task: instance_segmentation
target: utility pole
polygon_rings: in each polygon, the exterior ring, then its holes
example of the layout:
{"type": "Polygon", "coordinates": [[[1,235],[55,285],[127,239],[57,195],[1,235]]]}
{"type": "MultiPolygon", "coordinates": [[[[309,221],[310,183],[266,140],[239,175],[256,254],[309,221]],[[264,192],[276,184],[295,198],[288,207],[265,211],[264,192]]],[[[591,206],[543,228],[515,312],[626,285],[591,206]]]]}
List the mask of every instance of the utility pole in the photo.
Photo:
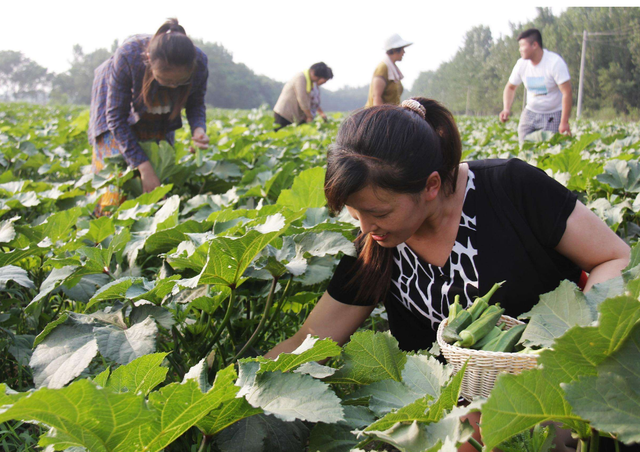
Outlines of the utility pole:
{"type": "Polygon", "coordinates": [[[466,110],[465,115],[468,116],[469,116],[470,106],[470,86],[468,86],[466,104],[466,110]]]}
{"type": "Polygon", "coordinates": [[[585,29],[583,32],[583,37],[581,58],[578,93],[577,110],[576,116],[578,120],[581,115],[582,108],[583,94],[584,70],[585,63],[586,57],[586,46],[588,33],[585,29]]]}
{"type": "Polygon", "coordinates": [[[583,37],[581,58],[580,71],[579,81],[578,96],[576,117],[579,119],[581,115],[582,108],[584,76],[584,71],[586,56],[586,44],[589,36],[613,36],[622,34],[620,31],[594,32],[588,32],[587,30],[583,30],[583,37]]]}

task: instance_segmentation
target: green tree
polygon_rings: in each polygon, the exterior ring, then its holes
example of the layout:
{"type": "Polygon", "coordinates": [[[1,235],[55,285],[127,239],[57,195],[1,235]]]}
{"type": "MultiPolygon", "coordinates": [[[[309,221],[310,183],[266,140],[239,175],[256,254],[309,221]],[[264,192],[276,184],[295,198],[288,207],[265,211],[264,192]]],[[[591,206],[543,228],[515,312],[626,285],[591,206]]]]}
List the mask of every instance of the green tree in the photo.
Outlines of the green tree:
{"type": "Polygon", "coordinates": [[[93,81],[95,69],[110,57],[112,53],[105,49],[98,49],[90,53],[85,54],[81,46],[77,44],[73,48],[73,58],[71,62],[71,68],[67,71],[57,75],[53,81],[52,96],[52,100],[62,103],[68,102],[69,103],[86,105],[90,104],[91,98],[91,89],[93,81]]]}
{"type": "Polygon", "coordinates": [[[46,101],[46,97],[49,90],[52,75],[46,69],[30,59],[24,56],[21,52],[11,51],[0,51],[0,88],[0,97],[10,101],[16,100],[29,101],[41,103],[46,101]]]}

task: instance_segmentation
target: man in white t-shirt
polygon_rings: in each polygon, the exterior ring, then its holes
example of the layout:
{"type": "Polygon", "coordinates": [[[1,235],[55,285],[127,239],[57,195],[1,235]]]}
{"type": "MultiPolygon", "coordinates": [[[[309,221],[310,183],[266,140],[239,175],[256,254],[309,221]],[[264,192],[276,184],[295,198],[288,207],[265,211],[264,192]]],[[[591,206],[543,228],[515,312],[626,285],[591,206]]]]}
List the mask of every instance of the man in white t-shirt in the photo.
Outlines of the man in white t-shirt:
{"type": "Polygon", "coordinates": [[[521,57],[517,62],[505,87],[503,95],[503,110],[499,116],[501,122],[506,122],[511,114],[511,108],[518,84],[524,83],[527,93],[527,100],[526,107],[521,115],[518,130],[519,140],[522,145],[526,135],[538,130],[557,132],[570,135],[569,119],[572,105],[572,96],[570,76],[566,62],[557,54],[543,48],[541,33],[536,29],[528,29],[518,36],[519,49],[521,57]]]}

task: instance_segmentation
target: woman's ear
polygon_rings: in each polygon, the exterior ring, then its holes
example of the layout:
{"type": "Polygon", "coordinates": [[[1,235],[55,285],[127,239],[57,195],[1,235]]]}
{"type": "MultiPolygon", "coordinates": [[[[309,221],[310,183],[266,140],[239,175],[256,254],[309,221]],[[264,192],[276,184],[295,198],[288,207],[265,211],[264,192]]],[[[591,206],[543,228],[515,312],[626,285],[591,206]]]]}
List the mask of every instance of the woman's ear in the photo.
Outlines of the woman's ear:
{"type": "Polygon", "coordinates": [[[426,201],[433,201],[437,197],[439,192],[441,188],[441,179],[439,174],[437,171],[433,171],[428,177],[425,187],[422,192],[422,198],[426,201]]]}

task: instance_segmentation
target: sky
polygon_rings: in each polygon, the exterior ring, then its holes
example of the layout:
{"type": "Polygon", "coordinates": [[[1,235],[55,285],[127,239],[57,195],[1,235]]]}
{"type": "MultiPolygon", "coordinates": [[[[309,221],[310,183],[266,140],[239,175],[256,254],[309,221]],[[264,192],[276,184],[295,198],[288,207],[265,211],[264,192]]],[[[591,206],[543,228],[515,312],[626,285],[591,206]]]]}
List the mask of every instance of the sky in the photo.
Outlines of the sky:
{"type": "MultiPolygon", "coordinates": [[[[384,56],[382,44],[387,36],[396,33],[415,44],[407,48],[403,61],[398,64],[405,77],[403,84],[409,89],[421,71],[434,70],[442,63],[451,59],[463,42],[465,33],[476,25],[490,26],[494,39],[511,34],[511,24],[523,23],[537,16],[536,8],[529,2],[516,1],[478,2],[393,0],[384,2],[379,0],[269,1],[244,0],[240,1],[172,1],[158,0],[151,2],[112,0],[94,7],[90,1],[61,0],[57,1],[24,0],[20,2],[3,2],[3,24],[0,28],[0,50],[16,50],[55,73],[64,72],[70,67],[73,45],[80,44],[86,54],[98,48],[110,48],[115,39],[121,41],[131,35],[141,33],[153,34],[168,17],[176,17],[191,37],[221,44],[233,55],[234,61],[244,63],[255,72],[285,82],[298,72],[316,62],[323,61],[333,68],[334,78],[323,87],[332,91],[345,86],[360,86],[368,84],[374,69],[384,56]]],[[[552,12],[557,15],[570,6],[588,6],[587,2],[573,3],[561,0],[553,3],[552,12]]]]}

